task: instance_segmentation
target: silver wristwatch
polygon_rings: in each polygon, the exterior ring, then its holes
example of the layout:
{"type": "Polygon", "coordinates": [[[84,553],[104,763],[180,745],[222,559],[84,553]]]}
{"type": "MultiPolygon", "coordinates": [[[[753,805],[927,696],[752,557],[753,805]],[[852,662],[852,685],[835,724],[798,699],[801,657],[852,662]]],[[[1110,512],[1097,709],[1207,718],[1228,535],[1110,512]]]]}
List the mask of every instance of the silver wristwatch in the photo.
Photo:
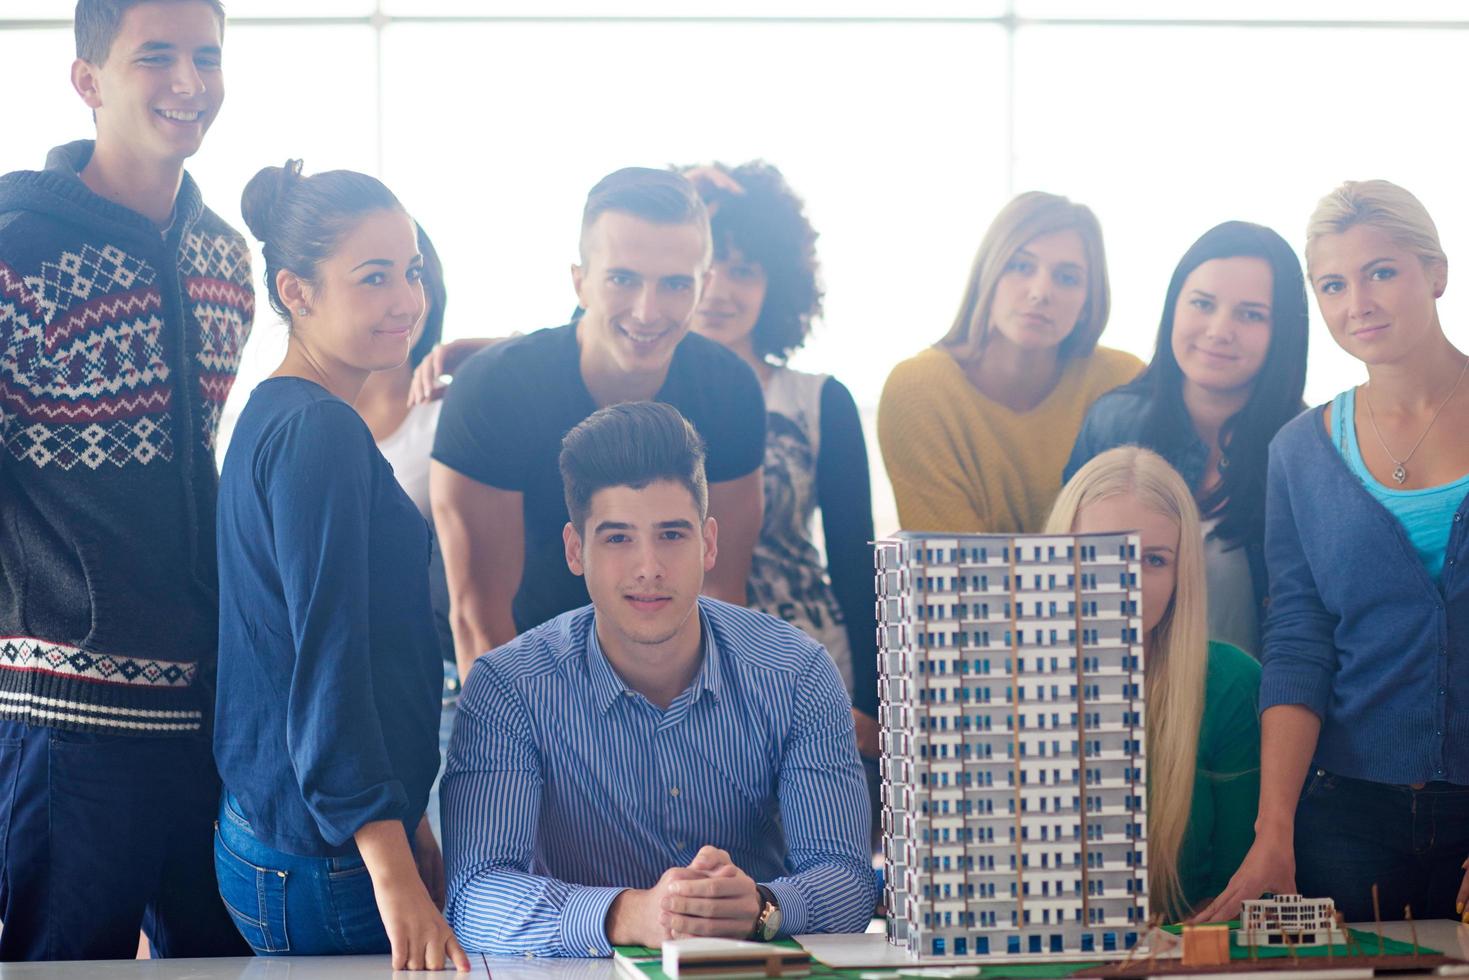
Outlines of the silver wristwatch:
{"type": "Polygon", "coordinates": [[[751,934],[750,938],[756,941],[766,942],[774,940],[779,934],[782,921],[781,913],[774,894],[765,885],[757,885],[757,890],[761,904],[751,934]]]}

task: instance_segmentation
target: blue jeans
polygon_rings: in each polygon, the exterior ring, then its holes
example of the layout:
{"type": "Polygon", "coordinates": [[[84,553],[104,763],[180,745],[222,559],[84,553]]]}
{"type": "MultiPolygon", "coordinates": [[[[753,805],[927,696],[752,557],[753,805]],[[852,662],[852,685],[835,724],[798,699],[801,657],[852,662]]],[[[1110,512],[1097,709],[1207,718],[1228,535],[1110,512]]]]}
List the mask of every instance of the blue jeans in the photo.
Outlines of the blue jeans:
{"type": "Polygon", "coordinates": [[[444,686],[441,705],[439,748],[440,756],[439,770],[431,789],[426,813],[435,837],[442,844],[440,785],[447,764],[448,746],[452,733],[461,687],[456,663],[447,660],[444,665],[444,686]]]}
{"type": "Polygon", "coordinates": [[[1465,873],[1460,864],[1469,856],[1469,787],[1434,781],[1418,788],[1369,782],[1314,769],[1308,775],[1297,811],[1295,827],[1296,882],[1301,895],[1332,898],[1349,921],[1373,921],[1372,888],[1377,885],[1382,919],[1401,920],[1408,905],[1415,919],[1455,918],[1455,896],[1465,873]]]}
{"type": "Polygon", "coordinates": [[[360,855],[329,858],[297,856],[276,850],[257,839],[233,796],[226,792],[221,802],[214,842],[215,865],[220,896],[239,933],[257,954],[336,955],[391,953],[389,940],[378,911],[370,876],[360,855]]]}
{"type": "Polygon", "coordinates": [[[0,922],[0,960],[69,960],[131,958],[136,954],[140,927],[148,934],[154,957],[240,956],[248,953],[220,903],[210,858],[210,836],[220,788],[209,741],[202,736],[140,737],[124,734],[75,732],[0,720],[0,922]]]}

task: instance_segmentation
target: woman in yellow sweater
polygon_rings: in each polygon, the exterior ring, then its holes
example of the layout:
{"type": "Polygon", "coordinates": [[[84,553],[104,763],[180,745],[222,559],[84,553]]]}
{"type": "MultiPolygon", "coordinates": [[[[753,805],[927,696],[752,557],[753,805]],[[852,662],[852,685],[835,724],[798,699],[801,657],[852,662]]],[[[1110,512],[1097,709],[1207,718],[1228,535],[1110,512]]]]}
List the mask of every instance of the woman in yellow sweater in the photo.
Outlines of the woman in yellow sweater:
{"type": "Polygon", "coordinates": [[[1061,487],[1061,473],[1089,406],[1104,393],[1135,378],[1143,364],[1131,354],[1096,346],[1109,314],[1109,290],[1100,225],[1091,210],[1057,195],[1030,191],[1015,198],[995,217],[978,250],[960,310],[950,331],[938,344],[899,364],[888,377],[879,405],[878,437],[903,529],[960,532],[1032,532],[1041,530],[1061,487]]]}

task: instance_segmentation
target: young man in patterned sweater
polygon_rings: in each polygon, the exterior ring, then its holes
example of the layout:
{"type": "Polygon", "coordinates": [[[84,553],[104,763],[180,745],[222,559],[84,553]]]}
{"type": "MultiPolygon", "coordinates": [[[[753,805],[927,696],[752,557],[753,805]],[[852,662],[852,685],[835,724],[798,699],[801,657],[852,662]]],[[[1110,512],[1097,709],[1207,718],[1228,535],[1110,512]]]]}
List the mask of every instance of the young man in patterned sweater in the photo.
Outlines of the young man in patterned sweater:
{"type": "Polygon", "coordinates": [[[203,205],[198,188],[183,169],[221,107],[223,11],[217,0],[80,0],[76,10],[77,56],[71,80],[96,120],[97,139],[57,147],[42,170],[0,177],[0,847],[0,960],[132,957],[141,924],[159,956],[248,954],[218,896],[210,835],[219,790],[208,737],[217,633],[214,442],[219,416],[254,315],[249,258],[243,238],[203,205]]]}

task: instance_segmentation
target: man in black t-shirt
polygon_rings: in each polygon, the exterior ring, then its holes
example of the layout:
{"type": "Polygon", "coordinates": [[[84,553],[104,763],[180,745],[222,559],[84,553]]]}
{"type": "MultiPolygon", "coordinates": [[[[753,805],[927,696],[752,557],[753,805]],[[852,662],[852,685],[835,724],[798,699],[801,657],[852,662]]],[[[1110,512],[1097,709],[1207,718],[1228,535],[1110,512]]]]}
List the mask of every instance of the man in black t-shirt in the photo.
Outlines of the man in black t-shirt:
{"type": "Polygon", "coordinates": [[[435,439],[431,479],[434,520],[446,563],[457,660],[464,675],[474,658],[534,626],[589,601],[583,581],[567,569],[562,533],[568,519],[557,462],[563,435],[600,407],[627,401],[656,400],[674,405],[706,440],[710,514],[719,523],[719,562],[705,579],[705,594],[743,605],[752,549],[760,531],[765,412],[759,381],[738,356],[688,330],[711,264],[708,215],[694,185],[670,171],[630,168],[608,175],[591,190],[584,210],[578,263],[571,272],[582,314],[576,321],[497,344],[475,355],[459,369],[446,397],[435,439]]]}

